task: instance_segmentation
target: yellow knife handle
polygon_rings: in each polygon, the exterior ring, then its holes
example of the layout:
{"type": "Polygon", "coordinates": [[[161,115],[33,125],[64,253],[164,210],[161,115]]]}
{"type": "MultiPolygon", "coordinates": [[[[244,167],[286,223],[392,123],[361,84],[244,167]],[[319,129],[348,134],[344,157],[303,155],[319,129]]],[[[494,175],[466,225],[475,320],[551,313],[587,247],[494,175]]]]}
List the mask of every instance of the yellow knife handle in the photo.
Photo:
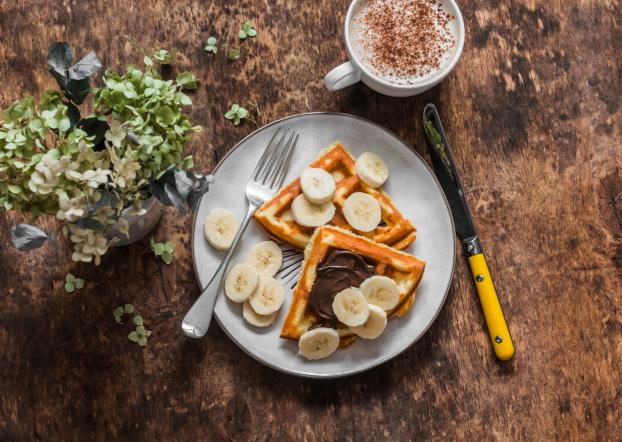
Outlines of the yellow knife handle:
{"type": "Polygon", "coordinates": [[[468,261],[477,290],[494,351],[498,359],[505,361],[512,359],[515,351],[508,327],[493,283],[485,257],[483,253],[479,253],[468,257],[468,261]]]}

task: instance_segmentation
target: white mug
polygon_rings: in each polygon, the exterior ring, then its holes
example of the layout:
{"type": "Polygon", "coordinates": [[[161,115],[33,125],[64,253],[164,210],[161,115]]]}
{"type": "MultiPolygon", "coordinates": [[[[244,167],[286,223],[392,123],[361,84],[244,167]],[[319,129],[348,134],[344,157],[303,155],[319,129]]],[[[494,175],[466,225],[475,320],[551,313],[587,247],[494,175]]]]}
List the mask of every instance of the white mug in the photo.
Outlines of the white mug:
{"type": "Polygon", "coordinates": [[[327,89],[334,91],[341,89],[361,81],[374,90],[384,95],[396,97],[406,97],[419,94],[433,87],[445,78],[458,62],[463,49],[465,36],[464,23],[460,10],[454,0],[441,0],[449,13],[455,17],[455,27],[456,48],[450,60],[439,70],[430,76],[418,82],[411,84],[397,84],[386,81],[373,73],[358,60],[353,49],[350,34],[350,24],[354,13],[365,0],[353,0],[347,12],[344,29],[344,38],[349,61],[334,68],[324,77],[324,83],[327,89]]]}

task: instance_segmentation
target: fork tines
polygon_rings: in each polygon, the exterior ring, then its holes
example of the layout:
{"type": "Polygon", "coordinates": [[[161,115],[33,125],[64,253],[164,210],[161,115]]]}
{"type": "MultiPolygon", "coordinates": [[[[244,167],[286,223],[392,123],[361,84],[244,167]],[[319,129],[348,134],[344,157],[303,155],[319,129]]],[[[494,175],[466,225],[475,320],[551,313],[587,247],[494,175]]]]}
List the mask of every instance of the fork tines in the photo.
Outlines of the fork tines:
{"type": "Polygon", "coordinates": [[[288,164],[299,136],[287,126],[280,126],[274,134],[250,178],[273,190],[277,189],[281,184],[284,178],[288,164]]]}

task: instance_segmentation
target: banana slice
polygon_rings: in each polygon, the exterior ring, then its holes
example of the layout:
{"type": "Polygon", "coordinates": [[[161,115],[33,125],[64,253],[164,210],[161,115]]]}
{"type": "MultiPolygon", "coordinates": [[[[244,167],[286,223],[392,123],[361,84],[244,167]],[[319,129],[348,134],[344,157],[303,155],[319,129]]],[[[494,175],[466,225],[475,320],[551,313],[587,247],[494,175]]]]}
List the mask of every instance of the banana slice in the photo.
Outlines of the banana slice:
{"type": "Polygon", "coordinates": [[[205,237],[210,245],[216,249],[224,251],[228,250],[231,245],[236,234],[239,228],[239,225],[233,214],[228,210],[220,208],[215,208],[205,217],[203,228],[205,237]]]}
{"type": "Polygon", "coordinates": [[[314,204],[308,201],[303,193],[293,200],[291,207],[292,214],[296,223],[302,226],[311,227],[318,227],[331,221],[335,214],[335,206],[331,201],[321,204],[314,204]]]}
{"type": "Polygon", "coordinates": [[[255,290],[258,283],[258,274],[255,268],[248,264],[244,263],[240,263],[233,267],[229,272],[225,280],[225,293],[230,300],[236,303],[240,303],[246,301],[255,290]]]}
{"type": "Polygon", "coordinates": [[[400,292],[399,287],[393,279],[385,276],[375,275],[365,280],[360,286],[360,290],[366,298],[369,304],[372,304],[380,307],[387,311],[391,310],[396,307],[400,299],[400,292]]]}
{"type": "Polygon", "coordinates": [[[388,178],[389,174],[388,168],[382,158],[370,152],[365,152],[358,157],[355,164],[355,169],[358,176],[365,184],[372,188],[380,188],[388,178]]]}
{"type": "Polygon", "coordinates": [[[308,168],[303,171],[300,179],[300,183],[303,193],[309,202],[316,204],[322,204],[331,201],[335,192],[335,182],[331,174],[323,169],[317,168],[308,168]]]}
{"type": "Polygon", "coordinates": [[[243,316],[246,321],[251,325],[258,327],[267,327],[271,325],[274,321],[278,315],[278,311],[268,315],[260,315],[255,312],[250,304],[248,300],[243,303],[243,316]]]}
{"type": "Polygon", "coordinates": [[[350,226],[356,230],[363,232],[370,232],[374,230],[381,221],[381,210],[379,202],[369,194],[360,192],[354,192],[345,201],[343,207],[343,214],[350,226]]]}
{"type": "Polygon", "coordinates": [[[350,327],[362,325],[367,319],[369,315],[369,309],[367,300],[363,294],[356,288],[350,287],[339,292],[335,297],[332,305],[333,311],[340,322],[350,327]]]}
{"type": "Polygon", "coordinates": [[[265,241],[255,245],[250,251],[247,260],[247,262],[257,270],[261,274],[272,277],[278,272],[281,267],[283,258],[280,247],[274,241],[265,241]]]}
{"type": "Polygon", "coordinates": [[[381,335],[385,329],[387,324],[387,316],[384,309],[375,305],[369,305],[369,315],[366,321],[362,325],[349,328],[358,336],[365,339],[374,339],[381,335]]]}
{"type": "Polygon", "coordinates": [[[323,327],[319,327],[306,332],[299,338],[299,350],[303,357],[309,360],[315,360],[324,358],[329,356],[337,350],[340,341],[339,334],[335,329],[323,327]]]}
{"type": "Polygon", "coordinates": [[[261,275],[259,279],[258,285],[254,292],[250,295],[249,300],[251,306],[256,313],[260,315],[269,315],[279,310],[284,300],[284,288],[278,281],[271,277],[261,275]]]}

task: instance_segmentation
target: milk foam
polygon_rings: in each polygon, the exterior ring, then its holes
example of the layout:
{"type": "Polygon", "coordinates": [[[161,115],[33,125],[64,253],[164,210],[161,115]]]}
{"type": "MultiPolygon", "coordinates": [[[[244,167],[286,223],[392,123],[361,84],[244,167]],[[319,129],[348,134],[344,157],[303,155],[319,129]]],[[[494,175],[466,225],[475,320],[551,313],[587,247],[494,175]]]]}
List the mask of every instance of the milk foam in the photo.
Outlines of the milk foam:
{"type": "MultiPolygon", "coordinates": [[[[381,71],[371,63],[377,57],[372,49],[365,47],[365,42],[369,40],[368,34],[369,30],[367,25],[363,21],[366,10],[366,2],[362,1],[354,12],[350,23],[349,30],[350,40],[354,54],[357,60],[361,64],[377,77],[387,82],[398,85],[415,85],[435,76],[439,72],[443,70],[452,60],[456,51],[456,44],[444,52],[441,58],[440,63],[438,68],[428,68],[418,75],[412,75],[406,76],[397,72],[389,66],[383,66],[381,71]]],[[[439,23],[435,23],[435,27],[439,32],[447,34],[447,29],[453,38],[454,42],[458,42],[458,25],[455,18],[448,23],[446,31],[439,23]]],[[[450,12],[445,3],[441,1],[443,13],[449,14],[450,12]]],[[[402,9],[405,17],[412,14],[412,10],[402,9]]]]}

